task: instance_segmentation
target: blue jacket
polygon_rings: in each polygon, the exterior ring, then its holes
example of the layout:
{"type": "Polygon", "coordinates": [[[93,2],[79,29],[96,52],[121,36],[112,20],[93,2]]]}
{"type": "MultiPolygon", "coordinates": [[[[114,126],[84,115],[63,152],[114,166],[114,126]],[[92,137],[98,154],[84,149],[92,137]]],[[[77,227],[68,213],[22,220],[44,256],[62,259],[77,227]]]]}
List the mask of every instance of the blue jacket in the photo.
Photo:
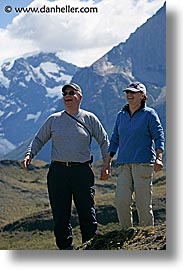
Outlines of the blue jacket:
{"type": "Polygon", "coordinates": [[[114,129],[111,139],[109,148],[109,152],[113,152],[113,156],[119,148],[117,160],[117,164],[138,163],[153,163],[156,158],[156,154],[155,150],[158,149],[164,150],[164,134],[162,126],[158,116],[155,110],[146,106],[146,105],[134,113],[131,118],[129,111],[129,106],[127,105],[118,113],[114,129]]]}

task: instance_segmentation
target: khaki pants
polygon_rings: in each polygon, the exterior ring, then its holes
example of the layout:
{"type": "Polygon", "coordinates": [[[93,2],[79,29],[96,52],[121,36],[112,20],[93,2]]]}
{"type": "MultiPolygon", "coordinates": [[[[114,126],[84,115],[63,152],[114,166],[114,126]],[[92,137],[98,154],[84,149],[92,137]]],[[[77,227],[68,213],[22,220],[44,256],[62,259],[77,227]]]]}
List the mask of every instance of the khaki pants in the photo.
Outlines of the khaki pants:
{"type": "Polygon", "coordinates": [[[135,198],[136,206],[138,214],[139,220],[139,225],[142,226],[154,225],[154,218],[152,208],[152,182],[153,176],[154,164],[150,163],[135,163],[133,164],[124,164],[120,166],[120,170],[119,172],[116,190],[115,199],[115,203],[121,228],[125,228],[133,226],[132,208],[131,207],[134,198],[135,198]]]}

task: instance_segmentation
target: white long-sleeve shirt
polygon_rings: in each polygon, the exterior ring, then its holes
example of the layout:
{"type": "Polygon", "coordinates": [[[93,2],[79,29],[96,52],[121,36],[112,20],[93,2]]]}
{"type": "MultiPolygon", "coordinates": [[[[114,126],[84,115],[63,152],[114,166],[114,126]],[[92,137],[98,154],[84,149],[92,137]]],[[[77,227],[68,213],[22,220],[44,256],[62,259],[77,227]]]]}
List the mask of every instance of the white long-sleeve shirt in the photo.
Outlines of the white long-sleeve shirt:
{"type": "MultiPolygon", "coordinates": [[[[63,111],[55,113],[48,117],[48,118],[39,130],[31,143],[28,147],[26,154],[27,156],[28,154],[33,158],[39,152],[46,142],[50,139],[52,140],[51,159],[53,161],[62,161],[85,162],[90,160],[90,135],[83,125],[76,121],[70,117],[63,111]]],[[[101,152],[103,160],[107,157],[108,151],[109,141],[108,136],[102,125],[97,117],[93,113],[80,109],[78,113],[73,116],[83,122],[91,133],[91,136],[95,138],[100,147],[101,152]]]]}

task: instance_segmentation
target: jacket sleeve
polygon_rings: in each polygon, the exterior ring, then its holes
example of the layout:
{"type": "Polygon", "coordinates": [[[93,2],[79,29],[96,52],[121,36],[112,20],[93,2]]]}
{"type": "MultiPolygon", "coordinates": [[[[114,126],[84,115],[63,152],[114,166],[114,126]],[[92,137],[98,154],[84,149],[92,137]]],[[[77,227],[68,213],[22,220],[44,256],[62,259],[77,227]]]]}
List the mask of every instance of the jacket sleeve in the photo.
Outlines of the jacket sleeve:
{"type": "Polygon", "coordinates": [[[119,118],[120,114],[119,113],[116,119],[115,125],[113,131],[110,141],[109,152],[111,153],[112,151],[113,155],[113,157],[116,152],[117,152],[119,145],[119,134],[118,130],[119,122],[119,118]]]}
{"type": "Polygon", "coordinates": [[[50,116],[41,127],[36,134],[34,138],[28,147],[25,155],[30,155],[31,158],[35,157],[41,149],[47,142],[51,137],[51,129],[52,117],[50,116]]]}
{"type": "Polygon", "coordinates": [[[161,149],[163,153],[164,150],[164,148],[165,138],[163,128],[162,126],[159,118],[158,115],[154,109],[153,112],[151,114],[150,124],[150,128],[151,134],[155,144],[155,150],[160,149],[161,149]]]}

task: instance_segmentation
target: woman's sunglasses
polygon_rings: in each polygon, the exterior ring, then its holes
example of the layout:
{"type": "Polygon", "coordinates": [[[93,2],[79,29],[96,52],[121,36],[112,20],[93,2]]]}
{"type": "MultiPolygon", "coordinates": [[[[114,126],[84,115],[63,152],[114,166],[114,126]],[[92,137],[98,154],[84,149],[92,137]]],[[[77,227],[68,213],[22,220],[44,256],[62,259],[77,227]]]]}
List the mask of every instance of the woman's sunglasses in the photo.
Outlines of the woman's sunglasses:
{"type": "Polygon", "coordinates": [[[127,90],[126,92],[125,90],[126,94],[132,93],[130,94],[137,94],[139,92],[135,92],[133,91],[127,90]]]}
{"type": "Polygon", "coordinates": [[[68,92],[65,92],[67,91],[62,92],[62,94],[65,98],[66,95],[75,95],[76,93],[76,91],[72,90],[68,92]]]}

